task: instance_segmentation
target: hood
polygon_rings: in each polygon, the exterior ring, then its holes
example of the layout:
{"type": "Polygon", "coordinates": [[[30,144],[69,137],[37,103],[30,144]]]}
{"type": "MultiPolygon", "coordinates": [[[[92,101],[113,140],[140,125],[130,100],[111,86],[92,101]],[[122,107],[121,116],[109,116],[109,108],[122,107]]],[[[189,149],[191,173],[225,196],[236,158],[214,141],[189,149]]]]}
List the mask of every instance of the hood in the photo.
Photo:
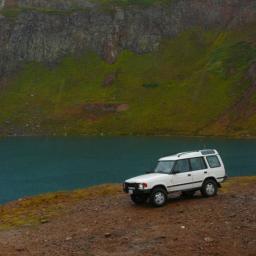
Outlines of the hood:
{"type": "Polygon", "coordinates": [[[151,174],[146,174],[134,177],[125,181],[125,182],[130,183],[142,183],[151,182],[149,181],[154,180],[160,178],[162,179],[163,178],[166,176],[170,176],[168,174],[158,173],[149,173],[151,174]]]}

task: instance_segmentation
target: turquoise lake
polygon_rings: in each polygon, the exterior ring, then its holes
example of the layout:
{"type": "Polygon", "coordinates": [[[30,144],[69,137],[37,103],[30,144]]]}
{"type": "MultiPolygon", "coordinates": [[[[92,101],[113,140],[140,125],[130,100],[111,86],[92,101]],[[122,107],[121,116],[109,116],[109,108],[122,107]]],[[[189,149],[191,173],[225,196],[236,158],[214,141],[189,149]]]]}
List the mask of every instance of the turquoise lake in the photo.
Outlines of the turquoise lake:
{"type": "Polygon", "coordinates": [[[10,138],[0,139],[0,204],[23,197],[47,192],[69,190],[91,186],[96,184],[121,182],[125,179],[145,172],[154,168],[157,160],[160,157],[183,151],[195,150],[205,148],[215,148],[220,152],[226,167],[229,176],[239,176],[256,175],[256,140],[245,140],[206,138],[182,138],[160,137],[74,137],[52,138],[20,137],[16,138],[10,138]]]}

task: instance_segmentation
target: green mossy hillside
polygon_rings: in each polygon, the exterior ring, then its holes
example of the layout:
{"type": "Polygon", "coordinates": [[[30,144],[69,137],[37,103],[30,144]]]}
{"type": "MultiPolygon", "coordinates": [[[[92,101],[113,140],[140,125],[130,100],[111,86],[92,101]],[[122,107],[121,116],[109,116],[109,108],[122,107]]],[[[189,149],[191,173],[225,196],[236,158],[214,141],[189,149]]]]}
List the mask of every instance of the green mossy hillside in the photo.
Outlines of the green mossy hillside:
{"type": "MultiPolygon", "coordinates": [[[[253,115],[243,121],[243,125],[238,129],[232,129],[232,125],[227,128],[211,130],[211,126],[238,101],[246,90],[253,84],[247,74],[250,67],[256,59],[256,53],[254,25],[245,30],[229,31],[210,31],[206,32],[199,29],[195,29],[185,32],[173,40],[166,40],[161,43],[159,50],[143,55],[138,55],[129,51],[123,51],[114,64],[108,64],[93,52],[86,52],[77,56],[67,56],[53,66],[36,63],[27,63],[16,75],[11,77],[5,82],[6,86],[1,90],[0,99],[0,132],[5,135],[22,134],[62,135],[77,134],[138,134],[201,135],[205,134],[216,135],[256,135],[255,116],[253,115]],[[126,107],[120,111],[110,110],[107,104],[126,107]]],[[[251,99],[254,105],[255,97],[251,99]]]]}

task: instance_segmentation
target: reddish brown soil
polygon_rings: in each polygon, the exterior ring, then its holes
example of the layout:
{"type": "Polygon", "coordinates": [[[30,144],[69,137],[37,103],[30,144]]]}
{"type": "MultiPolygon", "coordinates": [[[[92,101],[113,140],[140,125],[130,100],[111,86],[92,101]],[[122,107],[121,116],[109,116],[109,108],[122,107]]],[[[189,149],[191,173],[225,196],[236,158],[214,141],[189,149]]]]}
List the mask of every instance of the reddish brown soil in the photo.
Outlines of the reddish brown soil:
{"type": "Polygon", "coordinates": [[[17,2],[19,1],[15,0],[5,0],[5,6],[8,7],[13,7],[17,6],[17,2]]]}
{"type": "Polygon", "coordinates": [[[219,192],[218,196],[211,198],[202,198],[199,193],[192,199],[183,199],[178,196],[171,198],[165,207],[156,209],[149,206],[136,206],[129,200],[128,196],[120,192],[114,195],[93,198],[77,202],[56,218],[50,219],[50,222],[35,226],[9,230],[0,232],[0,256],[16,255],[20,256],[27,255],[69,256],[74,255],[92,256],[109,255],[138,255],[142,256],[157,255],[229,255],[236,256],[245,255],[256,256],[256,185],[255,181],[243,184],[232,183],[219,192]]]}

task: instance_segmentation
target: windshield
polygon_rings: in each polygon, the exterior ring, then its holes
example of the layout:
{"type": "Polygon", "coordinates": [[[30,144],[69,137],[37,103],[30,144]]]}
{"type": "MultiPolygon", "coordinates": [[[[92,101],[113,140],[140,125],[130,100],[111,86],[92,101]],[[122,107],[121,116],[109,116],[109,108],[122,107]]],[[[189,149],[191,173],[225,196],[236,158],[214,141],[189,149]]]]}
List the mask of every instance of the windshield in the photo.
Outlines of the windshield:
{"type": "Polygon", "coordinates": [[[175,161],[159,161],[156,167],[154,172],[157,173],[164,173],[169,174],[171,171],[174,165],[175,161]]]}

